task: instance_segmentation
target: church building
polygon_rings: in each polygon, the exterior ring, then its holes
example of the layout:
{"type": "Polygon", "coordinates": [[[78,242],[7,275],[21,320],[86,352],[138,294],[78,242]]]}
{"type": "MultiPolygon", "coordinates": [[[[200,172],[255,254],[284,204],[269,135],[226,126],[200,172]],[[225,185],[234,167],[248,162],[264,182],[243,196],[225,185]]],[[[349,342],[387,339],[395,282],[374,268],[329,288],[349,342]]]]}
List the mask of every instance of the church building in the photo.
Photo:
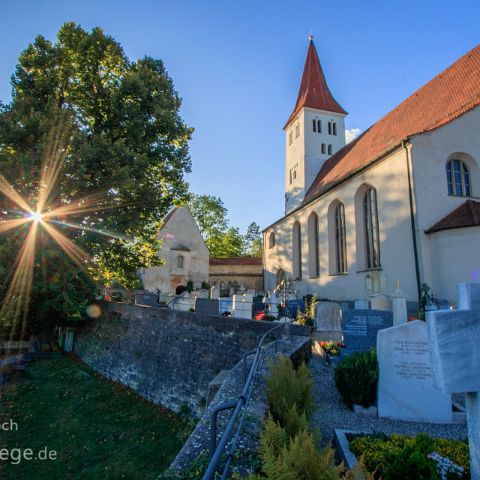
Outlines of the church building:
{"type": "Polygon", "coordinates": [[[456,299],[456,283],[463,281],[480,281],[480,46],[476,47],[426,84],[350,143],[346,144],[344,120],[347,113],[330,91],[312,38],[311,38],[296,104],[286,124],[285,215],[264,230],[264,288],[271,291],[283,279],[294,280],[298,295],[315,294],[320,298],[342,301],[366,298],[377,293],[392,294],[399,283],[412,308],[418,303],[421,285],[427,283],[435,297],[454,303],[456,299]]]}

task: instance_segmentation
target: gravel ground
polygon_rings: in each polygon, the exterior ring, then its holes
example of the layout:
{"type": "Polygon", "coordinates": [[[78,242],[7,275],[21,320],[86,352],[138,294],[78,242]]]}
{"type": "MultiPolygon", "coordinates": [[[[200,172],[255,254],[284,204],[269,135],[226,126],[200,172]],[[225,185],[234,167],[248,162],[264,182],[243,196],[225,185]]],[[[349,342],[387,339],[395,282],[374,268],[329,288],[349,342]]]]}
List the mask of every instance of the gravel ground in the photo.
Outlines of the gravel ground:
{"type": "Polygon", "coordinates": [[[341,429],[368,432],[382,432],[386,434],[396,433],[410,435],[425,432],[434,437],[460,439],[467,438],[466,424],[435,424],[411,422],[372,417],[365,415],[353,413],[348,407],[344,405],[336,388],[334,380],[334,367],[328,364],[318,355],[314,354],[310,363],[314,378],[314,394],[318,408],[312,419],[312,426],[320,428],[322,436],[322,446],[333,440],[334,429],[341,429]]]}

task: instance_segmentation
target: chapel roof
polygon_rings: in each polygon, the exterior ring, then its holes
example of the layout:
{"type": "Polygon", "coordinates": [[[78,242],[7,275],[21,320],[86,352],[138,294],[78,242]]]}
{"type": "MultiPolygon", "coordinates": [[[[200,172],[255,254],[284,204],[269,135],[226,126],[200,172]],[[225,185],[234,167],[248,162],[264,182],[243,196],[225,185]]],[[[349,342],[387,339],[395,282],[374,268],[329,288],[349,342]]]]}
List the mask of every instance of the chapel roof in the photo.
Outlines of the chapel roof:
{"type": "Polygon", "coordinates": [[[304,197],[303,206],[318,197],[352,175],[401,145],[403,141],[416,134],[428,132],[448,123],[480,104],[480,45],[478,45],[414,93],[367,130],[359,137],[345,146],[326,161],[304,197]]]}
{"type": "Polygon", "coordinates": [[[285,125],[285,127],[290,123],[303,107],[307,107],[343,114],[347,113],[334,98],[330,91],[322,68],[320,63],[313,39],[311,39],[308,50],[301,82],[297,99],[295,106],[290,116],[285,125]]]}
{"type": "Polygon", "coordinates": [[[471,200],[468,200],[458,207],[427,230],[424,233],[429,234],[445,230],[476,226],[480,226],[480,202],[471,200]]]}

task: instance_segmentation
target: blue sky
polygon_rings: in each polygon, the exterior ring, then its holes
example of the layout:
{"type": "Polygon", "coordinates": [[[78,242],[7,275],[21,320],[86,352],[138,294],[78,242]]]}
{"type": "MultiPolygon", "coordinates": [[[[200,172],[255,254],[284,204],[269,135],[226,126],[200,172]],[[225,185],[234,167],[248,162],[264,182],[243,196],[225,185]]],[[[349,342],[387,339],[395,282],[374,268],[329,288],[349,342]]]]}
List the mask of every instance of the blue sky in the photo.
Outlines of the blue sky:
{"type": "Polygon", "coordinates": [[[284,202],[284,124],[294,106],[308,45],[308,33],[313,32],[318,52],[332,93],[349,114],[346,120],[347,128],[364,130],[431,78],[479,43],[480,2],[476,1],[341,1],[167,1],[50,1],[1,2],[2,28],[0,32],[0,100],[10,100],[9,80],[19,54],[39,32],[52,41],[62,23],[73,20],[87,29],[99,26],[121,43],[127,55],[132,59],[149,55],[163,60],[183,101],[182,116],[196,130],[191,144],[192,172],[188,177],[192,192],[220,196],[228,209],[231,223],[243,230],[252,220],[264,227],[283,215],[284,202]]]}

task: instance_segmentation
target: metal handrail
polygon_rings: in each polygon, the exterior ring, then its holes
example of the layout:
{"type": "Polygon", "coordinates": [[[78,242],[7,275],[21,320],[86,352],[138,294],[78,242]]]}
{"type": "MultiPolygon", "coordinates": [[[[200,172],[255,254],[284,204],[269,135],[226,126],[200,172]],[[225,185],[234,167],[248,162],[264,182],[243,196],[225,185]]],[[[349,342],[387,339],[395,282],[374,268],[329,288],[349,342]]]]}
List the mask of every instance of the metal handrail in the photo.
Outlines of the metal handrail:
{"type": "MultiPolygon", "coordinates": [[[[229,451],[221,478],[223,480],[226,478],[239,440],[241,431],[246,415],[247,409],[251,396],[253,388],[253,383],[257,371],[263,344],[268,335],[279,329],[291,324],[293,320],[289,321],[291,322],[278,324],[260,336],[255,352],[255,356],[248,377],[245,382],[243,390],[237,400],[233,400],[216,406],[212,413],[210,433],[210,461],[203,477],[202,480],[213,480],[225,448],[233,433],[235,424],[243,408],[243,413],[235,433],[234,439],[229,451]],[[217,431],[216,425],[218,413],[221,411],[234,408],[234,410],[222,435],[217,445],[216,437],[217,431]]],[[[246,361],[248,354],[243,358],[246,361]]]]}

